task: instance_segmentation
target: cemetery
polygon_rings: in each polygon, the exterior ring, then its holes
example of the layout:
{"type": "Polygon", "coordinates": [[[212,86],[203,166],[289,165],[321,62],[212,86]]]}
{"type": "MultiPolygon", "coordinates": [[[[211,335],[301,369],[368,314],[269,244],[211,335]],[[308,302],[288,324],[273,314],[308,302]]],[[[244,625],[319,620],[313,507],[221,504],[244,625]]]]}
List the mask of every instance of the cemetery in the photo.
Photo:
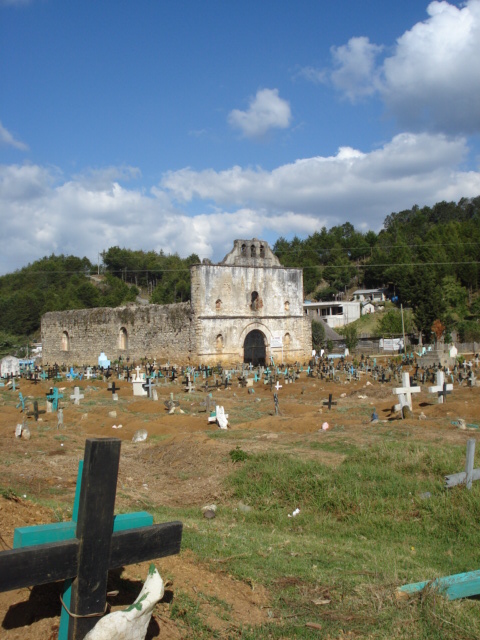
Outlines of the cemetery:
{"type": "Polygon", "coordinates": [[[480,635],[478,533],[480,510],[480,464],[474,450],[480,427],[479,362],[469,353],[449,368],[415,356],[325,357],[292,364],[281,363],[183,366],[151,359],[119,364],[101,353],[101,364],[52,366],[4,378],[0,396],[0,637],[7,639],[82,638],[105,611],[125,611],[135,602],[153,565],[163,580],[164,596],[153,604],[146,638],[312,637],[351,638],[474,638],[480,635]],[[97,554],[82,552],[90,543],[97,554]]]}

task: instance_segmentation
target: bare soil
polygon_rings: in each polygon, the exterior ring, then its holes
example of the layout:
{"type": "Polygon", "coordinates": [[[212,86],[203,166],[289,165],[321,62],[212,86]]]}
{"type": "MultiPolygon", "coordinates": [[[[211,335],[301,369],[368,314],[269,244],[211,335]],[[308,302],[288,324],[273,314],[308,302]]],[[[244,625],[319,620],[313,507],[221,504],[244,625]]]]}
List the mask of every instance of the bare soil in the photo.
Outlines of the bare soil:
{"type": "MultiPolygon", "coordinates": [[[[468,423],[480,423],[480,388],[456,387],[445,404],[438,404],[436,399],[426,392],[428,384],[413,399],[413,417],[403,421],[391,410],[397,399],[393,394],[394,382],[382,384],[363,377],[359,382],[337,383],[308,378],[303,374],[295,384],[284,385],[278,392],[280,415],[274,415],[273,394],[267,386],[255,382],[254,393],[236,386],[212,392],[214,403],[224,406],[230,422],[229,438],[216,437],[216,426],[207,423],[204,392],[185,393],[181,383],[157,386],[159,401],[133,397],[130,383],[120,381],[119,401],[115,403],[104,381],[57,382],[63,394],[64,426],[57,429],[57,413],[42,413],[37,423],[31,415],[26,421],[32,435],[29,440],[15,437],[15,426],[25,418],[18,407],[18,392],[0,389],[0,494],[0,550],[11,548],[14,528],[70,519],[75,487],[78,463],[83,456],[85,438],[90,437],[115,436],[123,440],[117,491],[116,510],[147,510],[151,505],[195,508],[201,520],[203,506],[208,504],[229,505],[231,499],[224,487],[224,479],[235,467],[228,453],[238,445],[248,453],[273,451],[314,457],[326,464],[338,465],[345,457],[337,453],[311,448],[308,444],[325,439],[339,439],[363,445],[389,430],[408,430],[409,437],[424,441],[462,443],[474,432],[460,430],[451,423],[461,417],[468,423]],[[170,416],[163,403],[173,392],[181,406],[170,416]],[[85,397],[77,407],[70,398],[74,386],[79,386],[85,397]],[[145,442],[133,443],[132,436],[138,429],[147,429],[148,437],[145,442]],[[323,404],[330,392],[337,403],[330,410],[323,404]],[[370,422],[374,407],[380,419],[376,425],[370,422]],[[326,421],[329,430],[321,430],[326,421]]],[[[188,549],[178,556],[157,560],[156,565],[162,576],[170,581],[165,597],[157,606],[149,631],[149,638],[192,638],[180,621],[169,616],[178,591],[195,598],[201,592],[207,603],[202,606],[207,613],[206,624],[221,637],[231,637],[244,625],[256,626],[271,619],[271,595],[261,585],[236,581],[219,567],[204,566],[188,549]],[[228,604],[228,620],[216,603],[218,599],[228,604]]],[[[56,637],[60,612],[60,584],[0,593],[0,638],[7,640],[43,640],[56,637]]],[[[146,564],[129,566],[111,576],[109,588],[120,589],[119,596],[109,598],[113,610],[124,607],[134,600],[149,569],[146,564]]],[[[40,408],[45,408],[45,395],[52,383],[20,381],[20,389],[24,396],[38,399],[40,408]]]]}

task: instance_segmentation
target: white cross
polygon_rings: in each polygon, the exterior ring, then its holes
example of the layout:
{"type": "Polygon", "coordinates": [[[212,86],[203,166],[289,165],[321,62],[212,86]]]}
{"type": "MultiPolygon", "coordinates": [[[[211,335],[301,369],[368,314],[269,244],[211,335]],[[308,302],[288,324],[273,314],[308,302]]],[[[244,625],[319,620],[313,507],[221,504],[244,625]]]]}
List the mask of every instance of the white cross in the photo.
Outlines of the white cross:
{"type": "Polygon", "coordinates": [[[70,399],[74,400],[74,404],[77,405],[81,404],[80,403],[80,400],[84,398],[84,394],[80,394],[80,388],[76,386],[75,388],[74,386],[74,394],[72,395],[70,395],[70,399]]]}
{"type": "Polygon", "coordinates": [[[403,372],[402,376],[402,380],[403,386],[399,388],[394,388],[394,394],[399,395],[400,403],[399,405],[395,405],[395,411],[399,411],[405,404],[409,406],[410,410],[412,410],[412,393],[419,393],[422,389],[418,386],[414,387],[410,387],[410,376],[408,372],[403,372]]]}
{"type": "Polygon", "coordinates": [[[143,378],[143,374],[141,377],[140,374],[141,369],[140,366],[137,366],[135,370],[136,370],[136,380],[144,379],[143,378]]]}
{"type": "MultiPolygon", "coordinates": [[[[444,403],[444,397],[441,392],[443,392],[445,379],[444,373],[441,369],[436,372],[436,386],[429,387],[428,390],[429,393],[438,393],[438,403],[444,403]]],[[[446,384],[446,391],[453,391],[453,384],[446,384]]]]}
{"type": "Polygon", "coordinates": [[[277,381],[275,388],[278,391],[281,387],[282,389],[282,385],[279,384],[279,381],[277,381]]]}
{"type": "Polygon", "coordinates": [[[85,375],[85,377],[87,380],[91,380],[89,379],[92,378],[92,373],[91,368],[87,368],[85,375]]]}

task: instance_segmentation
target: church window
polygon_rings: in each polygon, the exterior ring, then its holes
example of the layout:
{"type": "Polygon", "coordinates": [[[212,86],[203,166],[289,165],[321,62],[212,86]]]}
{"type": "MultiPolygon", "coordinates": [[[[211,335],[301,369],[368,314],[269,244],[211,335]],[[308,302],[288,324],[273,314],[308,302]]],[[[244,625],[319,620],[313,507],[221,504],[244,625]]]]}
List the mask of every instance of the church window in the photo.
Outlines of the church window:
{"type": "Polygon", "coordinates": [[[289,311],[290,307],[290,305],[289,301],[285,301],[284,305],[285,311],[289,311]]]}
{"type": "Polygon", "coordinates": [[[256,249],[255,245],[251,245],[251,257],[256,257],[256,249]]]}
{"type": "Polygon", "coordinates": [[[259,295],[257,291],[253,291],[251,294],[251,305],[250,305],[252,310],[258,310],[259,306],[259,295]]]}
{"type": "Polygon", "coordinates": [[[62,335],[61,346],[61,350],[64,351],[69,351],[69,346],[70,341],[69,339],[69,335],[67,331],[63,331],[62,335]]]}
{"type": "Polygon", "coordinates": [[[284,336],[283,343],[285,347],[287,347],[289,346],[291,341],[291,337],[289,333],[286,333],[284,336]]]}
{"type": "Polygon", "coordinates": [[[242,244],[241,249],[241,255],[245,257],[246,257],[247,253],[247,248],[245,244],[242,244]]]}
{"type": "Polygon", "coordinates": [[[265,249],[264,245],[260,245],[260,258],[265,258],[265,249]]]}
{"type": "Polygon", "coordinates": [[[217,299],[215,304],[216,306],[216,311],[220,311],[222,307],[222,303],[221,299],[217,299]]]}
{"type": "Polygon", "coordinates": [[[119,345],[118,345],[120,350],[127,350],[128,346],[128,337],[127,330],[123,327],[122,327],[119,332],[119,345]]]}
{"type": "Polygon", "coordinates": [[[219,350],[223,349],[223,338],[222,334],[218,334],[216,338],[216,349],[219,350]]]}

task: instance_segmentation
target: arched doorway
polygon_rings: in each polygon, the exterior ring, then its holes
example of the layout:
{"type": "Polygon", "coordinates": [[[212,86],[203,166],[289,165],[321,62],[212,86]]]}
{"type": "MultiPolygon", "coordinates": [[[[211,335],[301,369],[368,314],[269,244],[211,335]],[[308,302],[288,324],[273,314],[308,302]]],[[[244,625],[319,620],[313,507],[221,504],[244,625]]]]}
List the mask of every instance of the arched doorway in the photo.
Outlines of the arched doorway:
{"type": "Polygon", "coordinates": [[[259,330],[252,330],[246,335],[244,343],[244,363],[250,363],[254,366],[260,365],[265,366],[266,358],[265,335],[259,330]]]}

